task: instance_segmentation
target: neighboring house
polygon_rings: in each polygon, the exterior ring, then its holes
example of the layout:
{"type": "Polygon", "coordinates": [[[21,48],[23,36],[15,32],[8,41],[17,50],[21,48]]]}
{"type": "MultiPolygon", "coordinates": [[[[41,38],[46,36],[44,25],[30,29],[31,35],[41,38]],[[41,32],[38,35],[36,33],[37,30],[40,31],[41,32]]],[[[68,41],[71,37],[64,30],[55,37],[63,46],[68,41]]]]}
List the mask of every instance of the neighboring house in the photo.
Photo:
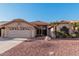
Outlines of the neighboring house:
{"type": "Polygon", "coordinates": [[[68,34],[72,34],[74,31],[72,23],[71,25],[70,22],[62,21],[63,22],[59,22],[59,24],[55,25],[49,27],[50,32],[50,36],[53,38],[56,37],[55,32],[56,31],[64,31],[64,33],[68,34]]]}
{"type": "Polygon", "coordinates": [[[38,21],[34,22],[28,22],[22,19],[14,19],[13,21],[7,22],[4,23],[0,25],[0,36],[3,37],[25,37],[30,38],[38,36],[46,36],[47,34],[47,29],[48,23],[38,21]]]}

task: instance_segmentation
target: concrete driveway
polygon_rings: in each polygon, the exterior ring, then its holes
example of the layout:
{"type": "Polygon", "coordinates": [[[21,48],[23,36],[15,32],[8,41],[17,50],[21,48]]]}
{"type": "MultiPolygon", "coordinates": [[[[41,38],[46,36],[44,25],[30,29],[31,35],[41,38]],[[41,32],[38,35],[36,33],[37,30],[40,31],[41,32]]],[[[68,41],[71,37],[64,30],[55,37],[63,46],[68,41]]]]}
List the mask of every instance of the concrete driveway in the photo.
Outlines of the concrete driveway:
{"type": "Polygon", "coordinates": [[[21,43],[25,40],[27,40],[27,38],[0,38],[0,54],[1,54],[10,49],[16,46],[21,43]]]}

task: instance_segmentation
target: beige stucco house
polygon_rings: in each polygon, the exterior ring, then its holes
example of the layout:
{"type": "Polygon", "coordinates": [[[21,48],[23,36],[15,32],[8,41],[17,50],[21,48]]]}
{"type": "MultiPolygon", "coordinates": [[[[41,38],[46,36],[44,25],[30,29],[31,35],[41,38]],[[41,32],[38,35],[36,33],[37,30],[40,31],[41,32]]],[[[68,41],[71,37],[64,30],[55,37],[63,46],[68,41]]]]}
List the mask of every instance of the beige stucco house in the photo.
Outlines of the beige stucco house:
{"type": "Polygon", "coordinates": [[[48,23],[38,21],[34,22],[28,22],[22,19],[14,19],[14,20],[0,25],[0,36],[3,37],[25,37],[30,38],[38,36],[46,36],[47,34],[47,29],[48,23]]]}

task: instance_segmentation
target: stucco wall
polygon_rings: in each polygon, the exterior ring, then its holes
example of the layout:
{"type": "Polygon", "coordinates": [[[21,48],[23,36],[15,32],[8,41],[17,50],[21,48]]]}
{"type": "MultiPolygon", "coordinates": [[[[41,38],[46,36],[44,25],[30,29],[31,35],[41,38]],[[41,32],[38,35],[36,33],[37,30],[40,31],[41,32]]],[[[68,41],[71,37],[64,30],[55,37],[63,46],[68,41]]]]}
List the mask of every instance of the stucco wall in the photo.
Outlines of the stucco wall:
{"type": "Polygon", "coordinates": [[[54,32],[55,30],[56,29],[52,28],[50,30],[50,35],[53,39],[54,38],[56,37],[54,32]]]}

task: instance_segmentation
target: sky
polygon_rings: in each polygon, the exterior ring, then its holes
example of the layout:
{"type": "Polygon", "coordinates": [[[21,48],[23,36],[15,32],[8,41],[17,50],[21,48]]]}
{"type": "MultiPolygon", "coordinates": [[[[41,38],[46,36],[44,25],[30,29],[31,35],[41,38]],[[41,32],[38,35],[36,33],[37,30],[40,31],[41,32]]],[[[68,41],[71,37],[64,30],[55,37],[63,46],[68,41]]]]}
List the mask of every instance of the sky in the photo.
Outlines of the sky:
{"type": "Polygon", "coordinates": [[[51,22],[55,21],[68,20],[79,20],[79,4],[77,3],[24,3],[26,4],[22,3],[4,3],[6,4],[0,3],[0,21],[10,21],[14,19],[20,18],[30,22],[35,21],[40,21],[51,22]]]}

